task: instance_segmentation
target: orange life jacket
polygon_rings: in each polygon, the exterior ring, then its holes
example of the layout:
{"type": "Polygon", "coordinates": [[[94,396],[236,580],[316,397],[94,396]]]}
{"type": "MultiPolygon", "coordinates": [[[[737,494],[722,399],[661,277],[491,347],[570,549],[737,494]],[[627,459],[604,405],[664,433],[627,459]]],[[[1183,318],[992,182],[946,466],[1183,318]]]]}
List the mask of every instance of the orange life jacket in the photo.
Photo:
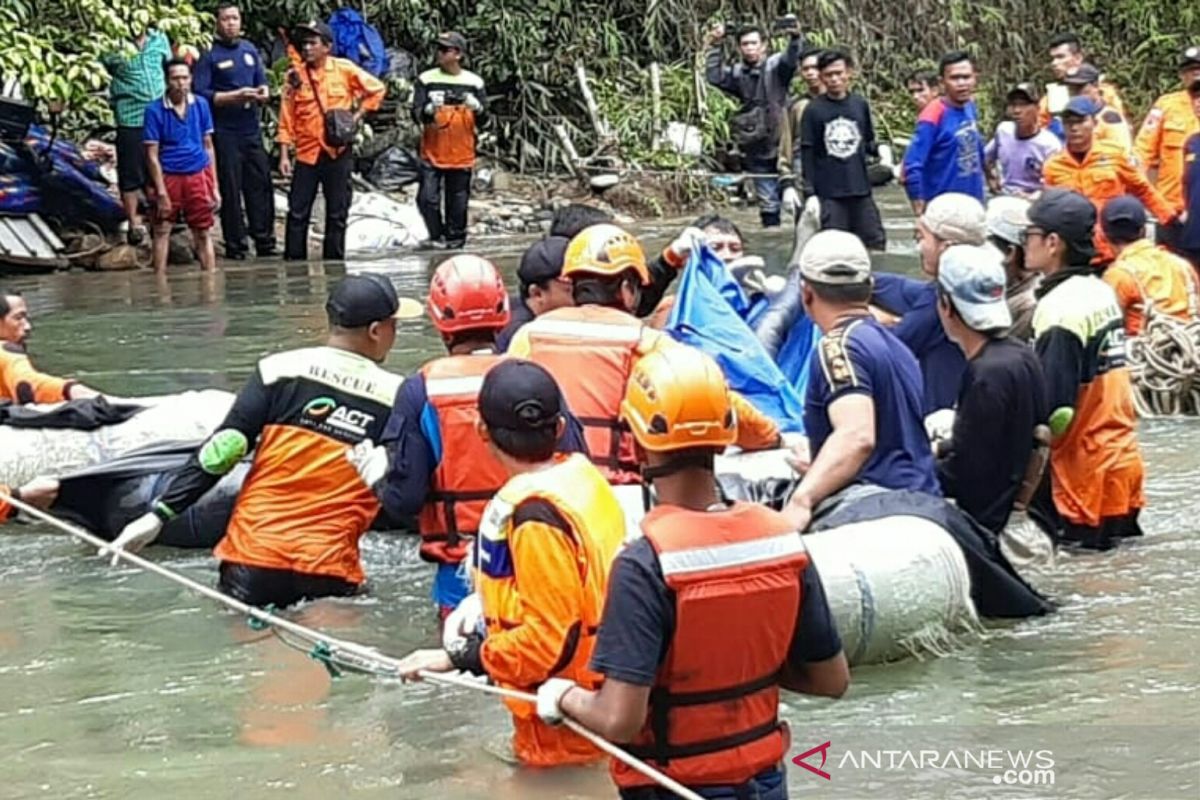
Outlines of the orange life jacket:
{"type": "MultiPolygon", "coordinates": [[[[643,519],[642,528],[658,556],[665,582],[675,595],[675,631],[650,696],[650,712],[645,726],[627,750],[686,786],[739,785],[781,760],[788,746],[787,732],[778,719],[779,674],[787,659],[802,600],[803,572],[809,561],[801,536],[781,514],[757,504],[739,503],[721,512],[695,512],[671,506],[658,506],[643,519]]],[[[621,790],[649,784],[648,779],[620,762],[612,762],[612,777],[621,790]]]]}
{"type": "Polygon", "coordinates": [[[546,368],[560,385],[572,412],[582,425],[592,461],[612,484],[625,485],[642,483],[631,432],[619,420],[619,410],[629,376],[638,357],[651,349],[662,334],[647,327],[635,317],[618,309],[589,305],[560,308],[535,318],[520,329],[510,353],[524,356],[546,368]]]}
{"type": "Polygon", "coordinates": [[[421,538],[420,555],[424,560],[436,563],[457,564],[466,556],[486,504],[507,480],[507,475],[489,451],[477,431],[478,395],[485,375],[503,356],[488,353],[443,357],[428,363],[422,370],[429,405],[434,409],[442,453],[432,479],[427,501],[419,516],[418,523],[421,538]]]}

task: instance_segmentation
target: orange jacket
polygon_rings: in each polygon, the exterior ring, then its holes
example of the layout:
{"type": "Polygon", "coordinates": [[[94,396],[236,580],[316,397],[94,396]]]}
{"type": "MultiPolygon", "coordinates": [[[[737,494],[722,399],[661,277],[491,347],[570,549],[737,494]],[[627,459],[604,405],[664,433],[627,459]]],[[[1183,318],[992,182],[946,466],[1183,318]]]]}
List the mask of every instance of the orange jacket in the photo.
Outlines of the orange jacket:
{"type": "MultiPolygon", "coordinates": [[[[779,763],[787,748],[787,736],[778,718],[779,698],[778,675],[787,662],[802,599],[803,573],[809,561],[803,541],[793,525],[779,513],[757,504],[739,503],[724,511],[698,512],[671,506],[657,506],[643,519],[642,530],[656,552],[664,579],[674,596],[676,624],[667,653],[657,675],[646,723],[628,751],[687,786],[743,784],[761,771],[779,763]]],[[[613,762],[612,775],[620,790],[651,785],[647,778],[620,762],[613,762]]]]}
{"type": "Polygon", "coordinates": [[[476,161],[476,130],[480,115],[464,103],[467,96],[474,96],[482,113],[486,103],[486,93],[482,79],[466,69],[452,75],[436,67],[421,73],[414,84],[413,107],[414,119],[423,126],[419,152],[422,159],[439,169],[471,169],[476,161]],[[438,107],[430,102],[436,94],[448,101],[438,107]]]}
{"type": "MultiPolygon", "coordinates": [[[[641,482],[632,435],[619,421],[619,408],[628,379],[638,358],[660,347],[685,347],[665,334],[650,328],[634,316],[616,309],[590,305],[556,309],[536,318],[517,331],[509,345],[509,354],[535,361],[549,370],[561,387],[571,409],[583,425],[591,458],[601,469],[612,484],[635,484],[641,482]]],[[[746,450],[760,450],[778,446],[780,434],[778,425],[737,393],[731,395],[738,421],[738,446],[746,450]]]]}
{"type": "Polygon", "coordinates": [[[1095,117],[1095,141],[1115,145],[1128,155],[1134,155],[1133,144],[1133,139],[1129,125],[1121,114],[1110,106],[1105,106],[1095,117]]]}
{"type": "Polygon", "coordinates": [[[17,344],[6,342],[0,345],[0,400],[11,402],[15,404],[44,403],[54,403],[70,399],[70,389],[76,383],[42,373],[34,368],[24,348],[17,344]]]}
{"type": "MultiPolygon", "coordinates": [[[[596,688],[602,678],[589,667],[602,612],[611,564],[625,537],[625,515],[601,473],[582,454],[556,456],[551,467],[513,477],[489,503],[479,530],[474,576],[488,631],[479,655],[486,674],[498,685],[529,692],[553,676],[570,679],[588,688],[596,688]]],[[[514,717],[514,753],[522,763],[539,767],[598,761],[602,755],[598,749],[569,730],[544,724],[530,702],[505,700],[514,717]]]]}
{"type": "Polygon", "coordinates": [[[1184,169],[1184,147],[1190,136],[1200,131],[1200,123],[1195,115],[1189,95],[1185,90],[1161,96],[1155,103],[1139,131],[1135,144],[1136,153],[1143,168],[1156,171],[1155,186],[1178,212],[1184,209],[1183,179],[1184,169]]]}
{"type": "Polygon", "coordinates": [[[1105,271],[1102,277],[1113,289],[1124,315],[1124,325],[1127,335],[1136,336],[1142,331],[1145,316],[1144,304],[1149,302],[1156,311],[1187,321],[1198,318],[1197,295],[1194,273],[1186,261],[1162,248],[1155,247],[1149,240],[1144,239],[1127,246],[1105,271]]]}
{"type": "Polygon", "coordinates": [[[327,112],[337,109],[351,110],[357,105],[360,110],[373,111],[380,107],[386,91],[384,84],[349,60],[329,56],[322,67],[311,70],[300,67],[291,68],[285,77],[276,141],[285,146],[294,144],[298,163],[316,164],[322,150],[334,158],[343,150],[325,144],[323,110],[327,112]]]}
{"type": "Polygon", "coordinates": [[[478,434],[476,424],[479,418],[478,396],[485,374],[504,357],[488,353],[445,357],[434,360],[422,368],[429,405],[433,408],[442,448],[441,458],[432,477],[428,501],[419,516],[418,523],[421,538],[420,555],[424,560],[438,563],[457,564],[464,558],[478,530],[481,516],[487,503],[506,481],[507,475],[478,434]]]}
{"type": "MultiPolygon", "coordinates": [[[[1065,149],[1047,158],[1043,171],[1046,186],[1070,189],[1087,197],[1097,209],[1098,221],[1108,200],[1130,193],[1139,198],[1150,212],[1164,225],[1175,216],[1175,210],[1150,183],[1125,152],[1112,144],[1095,142],[1082,161],[1065,149]]],[[[1097,221],[1095,239],[1097,252],[1096,263],[1102,263],[1113,260],[1113,252],[1097,221]]]]}
{"type": "MultiPolygon", "coordinates": [[[[5,522],[13,515],[13,507],[4,499],[0,497],[0,524],[5,522]]],[[[6,485],[0,484],[0,493],[7,496],[12,492],[6,485]]]]}
{"type": "MultiPolygon", "coordinates": [[[[1123,119],[1128,120],[1129,116],[1117,88],[1109,82],[1102,80],[1099,84],[1101,95],[1105,106],[1114,109],[1123,119]]],[[[1039,102],[1039,122],[1041,127],[1045,128],[1050,126],[1053,116],[1049,109],[1050,85],[1039,102]]],[[[1051,86],[1057,85],[1060,91],[1066,93],[1068,88],[1061,84],[1051,84],[1051,86]]]]}

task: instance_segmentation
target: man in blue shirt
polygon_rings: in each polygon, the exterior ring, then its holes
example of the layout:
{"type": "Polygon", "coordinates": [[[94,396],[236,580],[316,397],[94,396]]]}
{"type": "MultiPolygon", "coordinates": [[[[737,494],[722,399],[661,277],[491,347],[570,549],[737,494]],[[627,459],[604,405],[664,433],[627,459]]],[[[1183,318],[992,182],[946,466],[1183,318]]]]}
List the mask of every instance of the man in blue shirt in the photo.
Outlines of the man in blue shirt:
{"type": "Polygon", "coordinates": [[[784,511],[801,532],[809,526],[814,509],[824,500],[854,482],[864,482],[890,489],[914,490],[940,496],[935,464],[923,423],[921,371],[910,350],[871,316],[868,306],[872,287],[870,258],[861,240],[849,233],[829,229],[812,237],[800,257],[804,310],[825,335],[814,352],[805,402],[804,420],[812,456],[811,464],[796,464],[805,474],[784,511]]]}
{"type": "MultiPolygon", "coordinates": [[[[1184,189],[1186,219],[1179,240],[1180,249],[1196,268],[1200,271],[1200,133],[1195,133],[1187,140],[1184,154],[1184,189]]],[[[1196,80],[1187,88],[1195,115],[1200,119],[1200,80],[1196,80]]]]}
{"type": "Polygon", "coordinates": [[[225,202],[220,213],[226,258],[240,260],[245,259],[247,227],[243,217],[243,197],[249,230],[259,257],[272,255],[276,251],[274,194],[268,158],[263,146],[260,126],[261,106],[269,101],[269,90],[261,57],[254,45],[240,38],[242,21],[238,5],[222,1],[217,10],[217,36],[211,48],[202,55],[195,68],[194,93],[207,100],[212,109],[218,183],[225,202]]]}
{"type": "Polygon", "coordinates": [[[939,62],[940,74],[946,93],[921,110],[913,139],[906,151],[903,166],[905,188],[916,216],[923,214],[926,203],[938,195],[949,192],[959,192],[972,196],[982,203],[985,199],[984,140],[979,130],[976,108],[973,101],[977,80],[974,64],[967,52],[958,51],[945,54],[939,62]]]}
{"type": "Polygon", "coordinates": [[[215,212],[222,204],[214,173],[215,159],[212,140],[213,124],[208,101],[191,93],[191,67],[184,59],[172,58],[165,66],[167,89],[162,99],[150,104],[145,111],[143,137],[150,180],[148,192],[156,213],[153,234],[153,261],[156,272],[165,272],[173,223],[181,216],[192,232],[194,248],[198,255],[203,270],[215,269],[215,258],[211,234],[215,212]]]}

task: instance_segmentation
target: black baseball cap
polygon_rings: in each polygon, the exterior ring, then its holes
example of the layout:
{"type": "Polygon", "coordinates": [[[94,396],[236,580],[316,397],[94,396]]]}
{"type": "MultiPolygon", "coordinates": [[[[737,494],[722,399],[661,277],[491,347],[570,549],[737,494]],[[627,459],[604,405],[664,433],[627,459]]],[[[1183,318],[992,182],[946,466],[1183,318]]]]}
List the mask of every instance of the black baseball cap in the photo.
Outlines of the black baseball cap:
{"type": "Polygon", "coordinates": [[[1093,65],[1084,63],[1070,71],[1063,80],[1064,84],[1079,86],[1083,86],[1099,82],[1101,75],[1098,69],[1093,65]]]}
{"type": "Polygon", "coordinates": [[[522,256],[517,273],[518,281],[523,289],[561,276],[563,268],[566,250],[570,242],[568,238],[560,236],[549,236],[534,243],[522,256]]]}
{"type": "Polygon", "coordinates": [[[313,20],[308,22],[300,24],[294,27],[292,35],[293,39],[298,42],[305,38],[305,34],[318,36],[328,44],[333,43],[333,34],[331,29],[328,24],[319,20],[313,20]]]}
{"type": "Polygon", "coordinates": [[[505,359],[489,370],[480,389],[478,402],[480,414],[489,429],[500,428],[512,431],[535,431],[555,426],[561,417],[561,391],[551,374],[543,367],[531,361],[520,359],[505,359]]]}
{"type": "Polygon", "coordinates": [[[1141,237],[1147,222],[1147,217],[1145,208],[1139,199],[1130,195],[1124,195],[1107,202],[1101,214],[1101,224],[1106,236],[1120,241],[1133,241],[1141,237]]]}
{"type": "Polygon", "coordinates": [[[402,305],[390,280],[381,274],[367,272],[343,277],[331,290],[326,303],[326,309],[330,324],[349,329],[365,327],[372,323],[391,318],[409,318],[413,316],[410,306],[416,304],[417,314],[421,314],[419,304],[407,303],[402,305]]]}
{"type": "Polygon", "coordinates": [[[1064,189],[1048,189],[1032,205],[1028,212],[1030,226],[1040,228],[1047,233],[1057,234],[1075,251],[1090,258],[1096,253],[1093,237],[1096,220],[1096,209],[1085,196],[1073,191],[1064,189]]]}
{"type": "Polygon", "coordinates": [[[1014,85],[1008,91],[1006,95],[1006,102],[1011,102],[1018,97],[1024,97],[1028,102],[1037,103],[1040,98],[1040,94],[1035,84],[1030,82],[1023,82],[1014,85]]]}
{"type": "Polygon", "coordinates": [[[1180,70],[1195,66],[1200,66],[1200,46],[1193,45],[1187,47],[1181,52],[1178,65],[1180,70]]]}
{"type": "Polygon", "coordinates": [[[437,44],[443,47],[456,49],[466,55],[468,47],[466,38],[462,34],[452,31],[448,31],[439,34],[437,38],[437,44]]]}

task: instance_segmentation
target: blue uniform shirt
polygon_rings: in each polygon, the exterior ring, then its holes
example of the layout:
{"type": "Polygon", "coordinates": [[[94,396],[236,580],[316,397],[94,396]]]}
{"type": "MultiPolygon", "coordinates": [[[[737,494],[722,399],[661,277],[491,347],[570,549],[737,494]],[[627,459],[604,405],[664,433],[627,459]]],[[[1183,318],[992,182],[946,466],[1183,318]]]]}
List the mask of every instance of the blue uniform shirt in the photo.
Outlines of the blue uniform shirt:
{"type": "Polygon", "coordinates": [[[954,408],[962,381],[967,369],[967,362],[960,348],[947,338],[937,311],[937,290],[933,281],[923,281],[885,273],[876,273],[872,301],[890,312],[903,316],[891,332],[908,347],[919,363],[923,380],[923,399],[922,411],[925,416],[940,409],[954,408]]]}
{"type": "Polygon", "coordinates": [[[847,320],[827,333],[813,353],[804,417],[812,455],[814,460],[832,432],[828,409],[839,398],[856,393],[868,395],[874,401],[875,447],[856,480],[890,489],[919,491],[936,496],[941,495],[933,456],[923,423],[920,368],[909,349],[889,331],[868,315],[847,320]]]}
{"type": "Polygon", "coordinates": [[[975,105],[970,101],[960,108],[952,106],[942,97],[926,105],[919,116],[913,138],[906,151],[903,164],[906,190],[910,199],[928,201],[944,193],[961,192],[985,202],[984,141],[979,130],[975,105]]]}
{"type": "Polygon", "coordinates": [[[159,144],[159,160],[164,174],[190,175],[209,167],[209,156],[204,147],[204,137],[213,133],[213,124],[208,102],[203,98],[189,93],[187,100],[185,113],[182,120],[172,107],[167,95],[153,102],[146,108],[143,129],[143,142],[159,144]]]}
{"type": "Polygon", "coordinates": [[[197,95],[205,98],[212,107],[213,122],[217,132],[244,135],[260,135],[261,107],[256,103],[217,107],[214,101],[215,93],[266,86],[268,82],[260,55],[254,45],[243,39],[230,43],[215,39],[210,50],[202,54],[194,69],[193,90],[197,95]]]}
{"type": "Polygon", "coordinates": [[[1193,259],[1200,257],[1200,133],[1192,135],[1186,143],[1184,153],[1185,166],[1183,188],[1188,216],[1180,241],[1180,247],[1188,251],[1193,259]]]}

